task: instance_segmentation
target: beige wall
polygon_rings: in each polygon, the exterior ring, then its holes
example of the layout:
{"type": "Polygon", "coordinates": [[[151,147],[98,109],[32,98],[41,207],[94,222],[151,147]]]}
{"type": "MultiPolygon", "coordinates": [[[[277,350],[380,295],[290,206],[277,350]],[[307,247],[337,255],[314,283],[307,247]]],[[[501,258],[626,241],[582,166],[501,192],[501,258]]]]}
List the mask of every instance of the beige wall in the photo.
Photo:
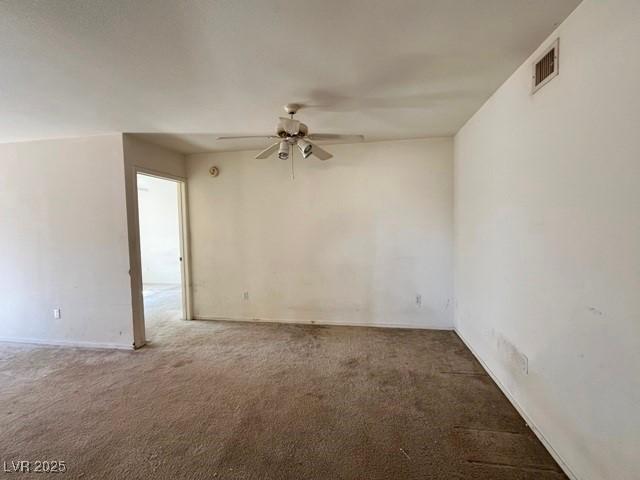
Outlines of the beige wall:
{"type": "Polygon", "coordinates": [[[574,474],[580,480],[633,480],[640,474],[640,187],[640,98],[638,86],[640,75],[640,3],[635,0],[584,1],[543,46],[560,36],[560,74],[534,96],[530,96],[531,58],[503,85],[455,137],[455,229],[456,327],[574,474]],[[528,357],[528,375],[519,368],[520,353],[528,357]]]}
{"type": "Polygon", "coordinates": [[[183,155],[157,145],[146,142],[131,134],[124,134],[123,138],[125,161],[128,166],[132,166],[149,171],[176,177],[186,177],[186,167],[183,155]]]}
{"type": "Polygon", "coordinates": [[[0,340],[60,344],[130,348],[144,343],[144,333],[139,254],[135,169],[139,168],[174,176],[185,176],[184,156],[124,135],[117,134],[70,139],[48,140],[0,145],[0,230],[6,233],[0,237],[0,340]],[[61,319],[54,318],[53,309],[61,309],[61,319]]]}
{"type": "Polygon", "coordinates": [[[74,139],[39,141],[0,145],[0,336],[4,340],[131,348],[133,341],[125,201],[121,134],[74,139]],[[55,320],[53,312],[58,307],[61,311],[61,318],[55,320]]]}
{"type": "Polygon", "coordinates": [[[291,180],[290,163],[273,157],[266,160],[254,160],[255,152],[237,152],[188,156],[188,176],[195,317],[270,320],[365,325],[452,328],[452,310],[449,306],[452,293],[452,139],[434,139],[327,146],[336,157],[324,163],[316,159],[295,159],[296,179],[291,180]],[[210,177],[207,170],[217,164],[221,172],[218,178],[210,177]],[[420,294],[421,306],[415,303],[420,294]],[[242,297],[248,291],[248,301],[242,297]]]}

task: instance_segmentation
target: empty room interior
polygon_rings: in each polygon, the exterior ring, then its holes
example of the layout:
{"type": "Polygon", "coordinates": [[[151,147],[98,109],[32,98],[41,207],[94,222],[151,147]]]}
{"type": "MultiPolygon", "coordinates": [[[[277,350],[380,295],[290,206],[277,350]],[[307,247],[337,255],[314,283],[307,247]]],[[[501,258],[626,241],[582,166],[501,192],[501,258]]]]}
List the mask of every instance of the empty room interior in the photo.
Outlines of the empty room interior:
{"type": "Polygon", "coordinates": [[[142,0],[7,0],[0,2],[0,472],[5,478],[456,480],[640,480],[640,2],[636,0],[317,0],[286,1],[142,0]]]}
{"type": "Polygon", "coordinates": [[[162,323],[186,318],[183,308],[182,253],[181,226],[181,183],[171,178],[165,178],[151,174],[137,173],[136,181],[138,196],[138,210],[143,303],[145,323],[145,338],[147,343],[152,342],[155,334],[161,331],[159,327],[162,323]]]}

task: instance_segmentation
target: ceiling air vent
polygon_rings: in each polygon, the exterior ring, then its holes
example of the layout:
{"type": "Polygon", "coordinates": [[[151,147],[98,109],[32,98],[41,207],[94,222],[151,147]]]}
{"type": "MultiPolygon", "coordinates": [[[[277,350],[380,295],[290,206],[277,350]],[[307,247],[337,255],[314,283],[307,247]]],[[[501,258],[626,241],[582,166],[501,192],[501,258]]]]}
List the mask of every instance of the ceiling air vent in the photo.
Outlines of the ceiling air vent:
{"type": "Polygon", "coordinates": [[[558,74],[559,70],[559,39],[556,39],[554,43],[543,52],[533,64],[532,85],[532,94],[539,90],[558,74]]]}

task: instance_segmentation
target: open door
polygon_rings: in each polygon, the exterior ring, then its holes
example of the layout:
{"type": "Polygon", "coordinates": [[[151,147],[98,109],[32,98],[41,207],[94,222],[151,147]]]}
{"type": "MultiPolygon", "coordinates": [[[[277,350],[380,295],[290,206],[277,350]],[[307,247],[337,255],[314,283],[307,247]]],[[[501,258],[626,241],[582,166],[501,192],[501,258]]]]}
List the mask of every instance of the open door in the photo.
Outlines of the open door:
{"type": "Polygon", "coordinates": [[[147,342],[153,342],[162,336],[162,332],[171,329],[172,323],[190,318],[188,288],[188,270],[186,248],[184,181],[139,171],[136,175],[138,220],[145,335],[147,342]]]}

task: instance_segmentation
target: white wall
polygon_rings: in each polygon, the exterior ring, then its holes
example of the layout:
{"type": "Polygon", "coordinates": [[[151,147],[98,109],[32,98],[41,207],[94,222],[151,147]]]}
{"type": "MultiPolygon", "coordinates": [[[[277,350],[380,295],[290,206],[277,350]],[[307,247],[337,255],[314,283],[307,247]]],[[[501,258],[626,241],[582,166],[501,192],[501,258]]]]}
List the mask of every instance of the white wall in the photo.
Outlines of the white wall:
{"type": "Polygon", "coordinates": [[[0,338],[7,340],[131,347],[133,340],[124,183],[121,135],[111,135],[85,138],[42,141],[0,145],[0,283],[0,338]],[[61,308],[61,319],[53,319],[54,308],[61,308]]]}
{"type": "Polygon", "coordinates": [[[238,152],[187,156],[195,317],[274,320],[284,321],[445,328],[452,328],[452,308],[448,307],[452,294],[452,142],[450,138],[329,146],[334,158],[326,162],[313,159],[295,158],[296,178],[292,182],[289,162],[276,159],[255,160],[255,152],[238,152]],[[218,178],[210,177],[207,170],[217,164],[221,172],[218,178]],[[422,306],[416,305],[416,295],[422,295],[422,306]],[[249,293],[249,300],[243,300],[244,291],[249,293]]]}
{"type": "Polygon", "coordinates": [[[139,174],[137,178],[139,219],[141,247],[142,274],[143,284],[181,284],[180,249],[179,208],[178,193],[179,195],[178,183],[170,180],[139,174]]]}
{"type": "Polygon", "coordinates": [[[186,178],[186,168],[184,155],[165,148],[142,140],[135,135],[125,134],[123,136],[125,161],[127,165],[144,169],[176,177],[186,178]]]}
{"type": "Polygon", "coordinates": [[[530,59],[526,61],[455,137],[455,249],[456,327],[569,467],[575,478],[629,480],[640,478],[640,154],[640,2],[634,0],[584,1],[543,46],[560,36],[560,74],[534,96],[530,96],[530,59]],[[529,358],[528,376],[517,368],[517,353],[510,345],[529,358]]]}
{"type": "MultiPolygon", "coordinates": [[[[137,348],[145,344],[144,307],[142,292],[142,272],[139,227],[137,186],[136,170],[141,169],[146,171],[182,179],[186,174],[185,160],[183,155],[143,141],[132,135],[126,134],[123,137],[123,149],[125,176],[126,204],[126,216],[128,228],[129,257],[130,269],[130,289],[133,317],[134,343],[137,348]]],[[[186,302],[187,317],[190,317],[190,301],[187,297],[186,302]]],[[[185,256],[188,256],[188,245],[186,248],[185,256]]]]}

